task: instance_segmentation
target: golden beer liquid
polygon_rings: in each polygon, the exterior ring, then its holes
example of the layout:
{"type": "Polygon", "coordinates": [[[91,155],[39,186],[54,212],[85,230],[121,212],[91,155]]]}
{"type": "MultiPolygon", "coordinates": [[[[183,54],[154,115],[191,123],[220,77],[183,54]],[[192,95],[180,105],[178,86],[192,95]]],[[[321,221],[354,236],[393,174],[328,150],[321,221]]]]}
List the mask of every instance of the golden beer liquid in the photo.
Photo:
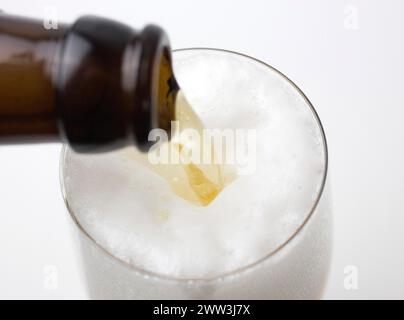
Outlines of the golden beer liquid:
{"type": "Polygon", "coordinates": [[[204,125],[198,116],[187,101],[181,90],[179,90],[176,96],[175,103],[175,118],[177,126],[176,130],[172,131],[173,135],[169,141],[161,143],[156,147],[150,149],[149,155],[138,153],[135,156],[137,161],[141,161],[147,168],[162,177],[171,187],[174,193],[185,200],[196,205],[203,206],[208,206],[234,177],[234,172],[228,169],[230,167],[220,163],[215,163],[215,151],[213,145],[209,145],[210,151],[204,146],[203,136],[204,125]],[[185,129],[194,129],[200,138],[199,153],[199,162],[193,162],[191,141],[183,134],[185,129]],[[153,153],[160,155],[168,150],[168,162],[154,164],[149,160],[148,156],[153,153]],[[177,161],[172,161],[171,153],[177,153],[174,157],[177,161]],[[203,157],[206,152],[209,152],[207,156],[203,157]]]}

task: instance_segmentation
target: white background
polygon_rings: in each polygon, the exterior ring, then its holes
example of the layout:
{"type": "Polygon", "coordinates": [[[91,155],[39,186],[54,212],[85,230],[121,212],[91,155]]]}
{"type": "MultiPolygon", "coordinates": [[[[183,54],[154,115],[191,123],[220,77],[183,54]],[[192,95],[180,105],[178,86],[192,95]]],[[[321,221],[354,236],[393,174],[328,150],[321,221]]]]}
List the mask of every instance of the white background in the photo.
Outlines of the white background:
{"type": "MultiPolygon", "coordinates": [[[[285,73],[305,92],[316,108],[325,127],[330,151],[330,167],[333,196],[335,239],[332,268],[325,297],[333,299],[372,298],[404,298],[404,194],[403,189],[404,83],[404,1],[315,0],[303,1],[223,1],[213,0],[195,1],[163,0],[99,1],[42,1],[2,0],[0,8],[7,12],[42,18],[46,6],[56,7],[60,21],[71,22],[81,14],[91,13],[113,18],[139,28],[150,22],[158,23],[169,33],[173,48],[196,47],[216,47],[242,52],[267,62],[285,73]],[[344,289],[344,267],[351,264],[358,268],[358,290],[344,289]]],[[[58,174],[60,144],[29,146],[0,146],[0,298],[85,298],[86,294],[80,278],[66,213],[60,192],[58,174]],[[48,272],[58,270],[58,282],[56,288],[46,282],[48,272]]]]}

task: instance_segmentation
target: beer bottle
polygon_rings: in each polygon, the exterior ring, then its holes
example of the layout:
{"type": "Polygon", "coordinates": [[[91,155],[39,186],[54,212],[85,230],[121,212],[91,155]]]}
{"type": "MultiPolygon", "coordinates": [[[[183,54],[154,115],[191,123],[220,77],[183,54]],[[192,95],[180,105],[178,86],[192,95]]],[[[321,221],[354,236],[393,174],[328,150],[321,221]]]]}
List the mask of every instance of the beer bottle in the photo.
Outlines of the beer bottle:
{"type": "Polygon", "coordinates": [[[56,29],[48,29],[43,21],[0,13],[0,144],[56,141],[60,140],[69,144],[76,152],[96,152],[107,151],[126,146],[133,145],[144,151],[150,146],[148,139],[149,131],[158,127],[170,132],[170,122],[174,117],[174,107],[178,86],[172,71],[169,41],[164,31],[155,25],[148,25],[139,31],[118,22],[92,16],[81,17],[71,25],[58,24],[56,29]]]}

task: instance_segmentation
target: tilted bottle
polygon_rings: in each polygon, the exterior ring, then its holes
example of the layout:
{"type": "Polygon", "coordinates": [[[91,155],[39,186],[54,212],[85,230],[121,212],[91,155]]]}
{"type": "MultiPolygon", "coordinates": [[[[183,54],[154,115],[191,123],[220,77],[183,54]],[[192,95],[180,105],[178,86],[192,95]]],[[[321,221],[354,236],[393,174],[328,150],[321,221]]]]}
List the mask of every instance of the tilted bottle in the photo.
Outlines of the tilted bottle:
{"type": "Polygon", "coordinates": [[[174,116],[174,105],[178,87],[172,72],[170,46],[167,36],[161,28],[150,24],[139,31],[120,23],[106,19],[92,16],[81,17],[71,25],[59,24],[57,29],[46,29],[42,21],[0,13],[0,143],[20,143],[54,141],[60,140],[69,143],[73,149],[79,152],[95,152],[106,151],[130,145],[145,151],[149,146],[148,135],[150,130],[157,127],[170,131],[170,122],[174,116]]]}

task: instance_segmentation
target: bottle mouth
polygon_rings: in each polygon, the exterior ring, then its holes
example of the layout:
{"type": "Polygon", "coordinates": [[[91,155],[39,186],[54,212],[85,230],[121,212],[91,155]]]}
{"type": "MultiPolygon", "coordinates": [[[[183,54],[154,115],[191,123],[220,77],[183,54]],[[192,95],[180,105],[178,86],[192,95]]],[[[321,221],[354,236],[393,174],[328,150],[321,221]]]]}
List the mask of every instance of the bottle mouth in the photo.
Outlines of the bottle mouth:
{"type": "Polygon", "coordinates": [[[171,51],[167,35],[161,28],[153,25],[148,25],[143,30],[140,36],[142,44],[141,54],[139,62],[138,76],[135,95],[136,123],[133,129],[134,133],[135,141],[139,149],[144,152],[149,150],[153,142],[148,140],[150,131],[157,128],[165,130],[169,138],[171,131],[171,122],[174,118],[175,110],[175,102],[179,87],[173,73],[171,55],[171,51]]]}
{"type": "Polygon", "coordinates": [[[158,72],[157,81],[157,91],[154,95],[156,98],[156,105],[154,109],[157,123],[157,127],[164,130],[168,133],[170,133],[171,125],[171,121],[175,120],[175,107],[177,95],[180,89],[172,69],[172,65],[171,52],[169,46],[164,46],[162,50],[157,68],[158,72]]]}

